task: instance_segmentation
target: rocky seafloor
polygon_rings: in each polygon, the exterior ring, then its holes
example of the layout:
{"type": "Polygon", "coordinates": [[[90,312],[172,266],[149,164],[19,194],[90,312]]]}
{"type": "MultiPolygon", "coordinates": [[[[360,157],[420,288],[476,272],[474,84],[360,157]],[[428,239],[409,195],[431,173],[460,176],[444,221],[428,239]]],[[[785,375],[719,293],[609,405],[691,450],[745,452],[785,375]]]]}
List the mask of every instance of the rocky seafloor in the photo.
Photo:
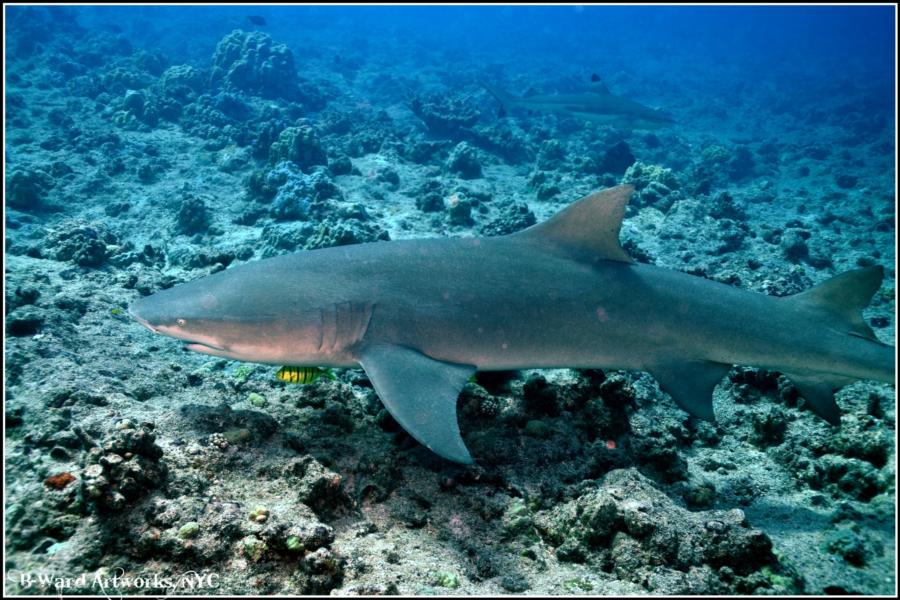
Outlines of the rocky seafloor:
{"type": "Polygon", "coordinates": [[[477,81],[496,77],[518,94],[529,80],[547,93],[583,88],[584,70],[523,64],[484,69],[476,59],[447,71],[435,55],[302,53],[263,32],[237,29],[221,37],[204,59],[186,65],[113,31],[88,29],[60,17],[49,36],[45,14],[21,12],[10,32],[6,66],[5,509],[7,594],[54,593],[60,579],[68,593],[97,593],[100,579],[120,593],[413,594],[889,594],[895,589],[895,389],[891,385],[859,381],[839,393],[844,426],[833,428],[806,409],[791,383],[777,373],[736,366],[715,390],[716,424],[689,419],[645,372],[557,370],[478,374],[458,400],[461,432],[477,463],[467,467],[444,461],[416,443],[387,414],[362,371],[349,369],[302,387],[275,381],[273,367],[220,360],[184,351],[178,341],[151,335],[124,312],[133,299],[246,261],[334,245],[415,237],[498,235],[526,228],[593,190],[629,181],[638,189],[623,223],[623,245],[636,259],[776,296],[794,294],[845,270],[879,263],[887,268],[884,283],[863,314],[882,342],[895,343],[895,219],[893,117],[864,82],[811,81],[789,102],[773,87],[738,85],[706,101],[686,92],[703,85],[686,74],[671,88],[652,71],[617,72],[606,81],[617,92],[668,108],[678,122],[655,132],[591,126],[566,115],[496,115],[497,105],[477,81]],[[200,573],[206,588],[190,589],[184,573],[200,573]]]}

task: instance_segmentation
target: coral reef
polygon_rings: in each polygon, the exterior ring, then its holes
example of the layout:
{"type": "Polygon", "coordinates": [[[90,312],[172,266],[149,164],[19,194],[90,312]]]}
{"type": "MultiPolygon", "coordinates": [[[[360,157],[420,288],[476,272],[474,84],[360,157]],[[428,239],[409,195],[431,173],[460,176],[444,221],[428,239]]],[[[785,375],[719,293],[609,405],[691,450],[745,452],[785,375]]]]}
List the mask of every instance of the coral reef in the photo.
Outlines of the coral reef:
{"type": "Polygon", "coordinates": [[[133,502],[151,490],[161,485],[165,479],[167,471],[165,463],[161,459],[164,451],[155,443],[152,423],[137,427],[127,420],[117,424],[117,431],[97,446],[90,449],[86,458],[87,465],[83,473],[83,493],[88,503],[100,511],[122,511],[129,502],[133,502]]]}
{"type": "Polygon", "coordinates": [[[295,163],[303,170],[316,165],[327,165],[327,158],[318,136],[313,128],[307,125],[299,125],[284,130],[280,133],[278,139],[273,142],[269,152],[269,163],[274,164],[285,160],[295,163]]]}
{"type": "Polygon", "coordinates": [[[5,198],[7,206],[24,211],[37,211],[44,208],[46,194],[53,186],[53,180],[50,175],[39,169],[20,168],[12,170],[7,176],[5,198]]]}
{"type": "Polygon", "coordinates": [[[413,112],[426,126],[430,133],[455,139],[466,135],[468,131],[478,122],[479,114],[476,108],[462,98],[450,96],[443,94],[433,94],[429,95],[416,95],[409,100],[410,108],[413,112]]]}
{"type": "Polygon", "coordinates": [[[298,80],[292,52],[286,45],[274,42],[270,36],[259,31],[249,32],[235,30],[223,38],[217,45],[212,61],[210,80],[213,84],[220,83],[228,88],[248,92],[270,98],[293,98],[297,93],[298,80]]]}
{"type": "MultiPolygon", "coordinates": [[[[560,560],[575,562],[588,562],[623,579],[638,583],[651,592],[660,589],[685,593],[709,593],[729,589],[750,593],[772,586],[767,579],[747,576],[766,567],[779,569],[777,560],[771,551],[771,542],[763,532],[748,527],[740,510],[703,512],[691,512],[679,507],[653,487],[648,480],[633,470],[618,470],[607,473],[598,489],[560,506],[536,521],[537,531],[553,545],[560,560]]],[[[773,588],[772,593],[793,593],[803,588],[795,574],[784,578],[784,585],[773,588]]]]}
{"type": "Polygon", "coordinates": [[[672,169],[667,168],[656,165],[648,165],[641,162],[635,162],[625,171],[622,182],[633,184],[636,191],[634,200],[640,206],[651,206],[665,212],[677,201],[680,184],[672,169]]]}
{"type": "Polygon", "coordinates": [[[482,173],[481,161],[479,159],[477,151],[466,142],[461,142],[452,150],[446,164],[447,169],[452,173],[458,175],[464,179],[472,179],[481,177],[482,173]]]}

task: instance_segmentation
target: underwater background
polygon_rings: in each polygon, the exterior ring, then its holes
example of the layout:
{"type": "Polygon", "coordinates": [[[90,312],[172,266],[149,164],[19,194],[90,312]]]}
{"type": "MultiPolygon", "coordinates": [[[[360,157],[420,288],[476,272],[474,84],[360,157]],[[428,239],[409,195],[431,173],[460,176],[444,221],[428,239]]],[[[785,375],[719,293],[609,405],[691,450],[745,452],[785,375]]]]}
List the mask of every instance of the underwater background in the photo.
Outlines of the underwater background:
{"type": "Polygon", "coordinates": [[[894,345],[896,320],[895,8],[891,7],[603,7],[599,6],[369,7],[50,7],[6,6],[5,11],[5,591],[9,593],[222,594],[892,594],[895,590],[895,388],[861,381],[838,393],[844,426],[835,429],[806,409],[791,383],[777,373],[736,366],[715,390],[716,424],[689,419],[646,373],[567,369],[478,374],[459,399],[460,428],[477,464],[468,467],[444,461],[414,441],[387,414],[361,369],[336,370],[302,386],[276,380],[275,367],[215,359],[183,350],[178,341],[153,335],[127,316],[127,305],[138,297],[245,262],[296,251],[386,239],[507,234],[542,221],[591,191],[625,182],[637,187],[623,225],[623,246],[638,260],[776,296],[792,295],[853,267],[884,265],[885,279],[863,316],[881,341],[894,345]],[[528,109],[541,95],[591,94],[593,74],[613,93],[668,117],[664,123],[642,123],[627,113],[608,123],[565,110],[528,109]],[[506,110],[481,82],[525,105],[506,110]]]}

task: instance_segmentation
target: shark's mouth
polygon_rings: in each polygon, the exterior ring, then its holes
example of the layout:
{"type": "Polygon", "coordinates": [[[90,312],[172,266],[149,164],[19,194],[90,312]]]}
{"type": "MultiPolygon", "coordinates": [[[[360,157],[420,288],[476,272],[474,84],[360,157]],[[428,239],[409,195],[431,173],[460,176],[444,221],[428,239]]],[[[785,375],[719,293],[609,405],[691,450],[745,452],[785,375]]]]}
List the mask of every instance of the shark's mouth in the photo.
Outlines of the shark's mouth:
{"type": "Polygon", "coordinates": [[[192,351],[210,354],[228,352],[224,347],[197,341],[186,341],[184,348],[192,351]]]}

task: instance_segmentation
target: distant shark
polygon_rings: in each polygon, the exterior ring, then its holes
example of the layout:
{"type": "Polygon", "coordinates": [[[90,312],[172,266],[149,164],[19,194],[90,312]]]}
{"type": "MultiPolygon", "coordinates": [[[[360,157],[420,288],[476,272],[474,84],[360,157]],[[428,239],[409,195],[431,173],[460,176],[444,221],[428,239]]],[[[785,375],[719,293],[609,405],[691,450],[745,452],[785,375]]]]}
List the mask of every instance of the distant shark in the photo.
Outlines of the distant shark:
{"type": "Polygon", "coordinates": [[[483,81],[479,83],[501,103],[500,115],[504,116],[514,109],[523,109],[529,111],[567,115],[592,122],[636,129],[653,129],[670,125],[675,121],[665,113],[620,96],[613,95],[595,73],[591,80],[591,90],[585,93],[575,94],[538,95],[523,97],[515,97],[483,81]]]}
{"type": "Polygon", "coordinates": [[[388,411],[414,438],[447,460],[472,463],[459,431],[455,409],[459,393],[476,370],[510,370],[530,368],[603,368],[648,370],[683,409],[700,418],[713,419],[712,390],[734,364],[747,364],[783,372],[792,380],[812,410],[834,425],[841,421],[833,391],[859,379],[894,382],[894,348],[879,342],[860,314],[882,282],[881,266],[846,272],[800,294],[780,299],[674,271],[635,263],[619,244],[618,234],[632,186],[620,186],[589,195],[547,221],[514,234],[489,238],[425,239],[371,243],[306,251],[245,264],[136,300],[129,308],[130,315],[154,332],[184,340],[188,349],[234,360],[300,366],[362,367],[388,411]]]}

